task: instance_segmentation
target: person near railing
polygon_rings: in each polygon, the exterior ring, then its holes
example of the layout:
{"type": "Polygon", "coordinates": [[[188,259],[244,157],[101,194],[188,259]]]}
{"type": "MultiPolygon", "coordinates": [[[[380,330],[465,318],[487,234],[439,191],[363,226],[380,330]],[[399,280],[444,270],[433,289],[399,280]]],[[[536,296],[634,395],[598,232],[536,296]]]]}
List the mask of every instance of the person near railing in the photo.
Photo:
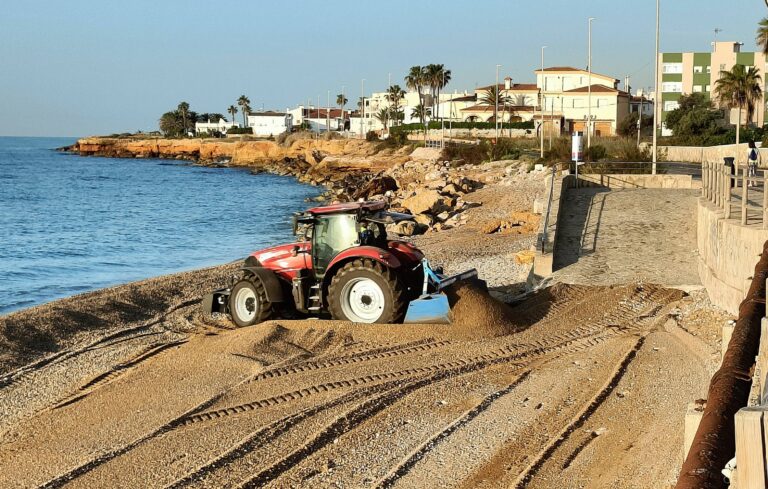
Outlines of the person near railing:
{"type": "Polygon", "coordinates": [[[757,185],[756,173],[757,169],[760,159],[760,153],[757,149],[754,141],[750,140],[748,144],[748,168],[749,186],[752,187],[757,185]]]}

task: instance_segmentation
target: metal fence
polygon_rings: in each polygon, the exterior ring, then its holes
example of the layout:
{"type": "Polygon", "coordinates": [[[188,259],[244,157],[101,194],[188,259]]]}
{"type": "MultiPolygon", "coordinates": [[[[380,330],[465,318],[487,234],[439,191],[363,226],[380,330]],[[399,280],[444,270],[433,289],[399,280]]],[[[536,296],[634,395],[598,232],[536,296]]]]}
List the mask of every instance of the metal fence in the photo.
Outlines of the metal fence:
{"type": "MultiPolygon", "coordinates": [[[[734,201],[738,202],[741,213],[741,224],[746,225],[750,223],[750,211],[757,211],[763,229],[768,229],[768,194],[765,190],[768,179],[768,170],[759,170],[763,176],[749,177],[747,167],[735,168],[735,174],[731,174],[731,167],[722,164],[710,163],[702,163],[702,196],[717,206],[723,208],[725,219],[731,219],[734,201]],[[756,200],[750,201],[750,192],[756,200]]],[[[753,217],[756,212],[752,212],[753,217]]]]}

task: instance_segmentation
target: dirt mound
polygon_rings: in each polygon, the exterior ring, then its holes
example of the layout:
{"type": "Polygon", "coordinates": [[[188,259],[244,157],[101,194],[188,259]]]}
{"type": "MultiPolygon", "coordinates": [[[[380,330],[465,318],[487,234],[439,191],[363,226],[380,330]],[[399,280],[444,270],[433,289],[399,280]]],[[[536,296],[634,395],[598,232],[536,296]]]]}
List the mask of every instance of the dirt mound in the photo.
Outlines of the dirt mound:
{"type": "Polygon", "coordinates": [[[447,294],[452,305],[452,325],[445,331],[450,335],[460,339],[476,339],[489,338],[507,335],[517,331],[522,327],[515,319],[515,315],[510,307],[490,296],[486,290],[476,283],[465,282],[448,289],[447,294]]]}

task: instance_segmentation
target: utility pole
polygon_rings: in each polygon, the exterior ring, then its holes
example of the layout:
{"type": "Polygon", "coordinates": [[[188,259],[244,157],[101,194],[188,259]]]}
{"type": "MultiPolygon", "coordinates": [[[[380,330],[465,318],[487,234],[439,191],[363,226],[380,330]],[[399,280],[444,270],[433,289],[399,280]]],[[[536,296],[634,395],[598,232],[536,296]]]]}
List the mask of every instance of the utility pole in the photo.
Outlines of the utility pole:
{"type": "MultiPolygon", "coordinates": [[[[541,93],[541,105],[540,146],[540,157],[544,159],[544,129],[545,127],[544,122],[546,110],[545,103],[545,97],[544,92],[546,87],[546,83],[541,93]]],[[[541,46],[541,66],[542,76],[545,81],[546,79],[544,76],[544,51],[548,46],[541,46]]]]}
{"type": "Polygon", "coordinates": [[[327,117],[327,121],[326,132],[330,132],[330,90],[327,90],[327,105],[326,109],[327,113],[326,112],[327,117]]]}
{"type": "Polygon", "coordinates": [[[588,18],[588,106],[587,129],[587,148],[591,148],[592,119],[591,109],[592,107],[592,60],[591,55],[592,47],[592,22],[596,19],[593,17],[588,18]]]}
{"type": "Polygon", "coordinates": [[[341,131],[344,132],[345,130],[345,126],[344,111],[343,106],[344,108],[344,95],[345,87],[346,86],[342,85],[341,97],[342,101],[341,114],[341,122],[340,120],[341,131]]]}
{"type": "Polygon", "coordinates": [[[655,53],[654,58],[655,62],[654,73],[654,106],[653,127],[652,174],[656,174],[657,168],[657,138],[659,118],[659,105],[661,101],[659,90],[659,36],[660,0],[656,0],[656,22],[655,45],[655,53]]]}
{"type": "MultiPolygon", "coordinates": [[[[442,117],[441,120],[441,148],[445,148],[445,130],[444,117],[442,117]]],[[[442,84],[445,88],[445,72],[443,69],[442,78],[442,84]]],[[[437,106],[439,109],[439,97],[437,102],[437,106]]]]}
{"type": "Polygon", "coordinates": [[[361,122],[360,126],[361,130],[361,136],[364,140],[365,136],[364,125],[365,107],[364,86],[365,79],[361,79],[361,105],[360,110],[361,122]]]}
{"type": "Polygon", "coordinates": [[[495,140],[494,144],[498,143],[499,134],[498,119],[498,113],[499,91],[499,69],[502,65],[498,64],[496,66],[496,75],[495,98],[494,114],[495,124],[495,140]]]}

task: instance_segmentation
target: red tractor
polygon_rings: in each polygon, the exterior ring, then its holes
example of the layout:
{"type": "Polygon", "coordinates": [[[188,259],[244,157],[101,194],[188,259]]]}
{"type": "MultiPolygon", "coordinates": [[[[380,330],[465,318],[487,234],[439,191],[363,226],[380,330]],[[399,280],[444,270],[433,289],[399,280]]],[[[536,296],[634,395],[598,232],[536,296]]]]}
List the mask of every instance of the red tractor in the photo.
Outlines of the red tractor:
{"type": "Polygon", "coordinates": [[[386,202],[370,201],[338,204],[314,208],[294,216],[294,233],[300,237],[298,242],[257,251],[247,257],[242,268],[242,277],[229,288],[217,290],[205,297],[202,307],[205,313],[228,313],[239,327],[252,325],[268,319],[280,312],[331,316],[335,319],[367,323],[419,322],[450,322],[447,297],[440,292],[450,284],[477,276],[475,269],[450,277],[444,277],[439,270],[432,270],[422,252],[410,243],[388,239],[385,225],[409,219],[413,216],[388,211],[386,202]]]}

